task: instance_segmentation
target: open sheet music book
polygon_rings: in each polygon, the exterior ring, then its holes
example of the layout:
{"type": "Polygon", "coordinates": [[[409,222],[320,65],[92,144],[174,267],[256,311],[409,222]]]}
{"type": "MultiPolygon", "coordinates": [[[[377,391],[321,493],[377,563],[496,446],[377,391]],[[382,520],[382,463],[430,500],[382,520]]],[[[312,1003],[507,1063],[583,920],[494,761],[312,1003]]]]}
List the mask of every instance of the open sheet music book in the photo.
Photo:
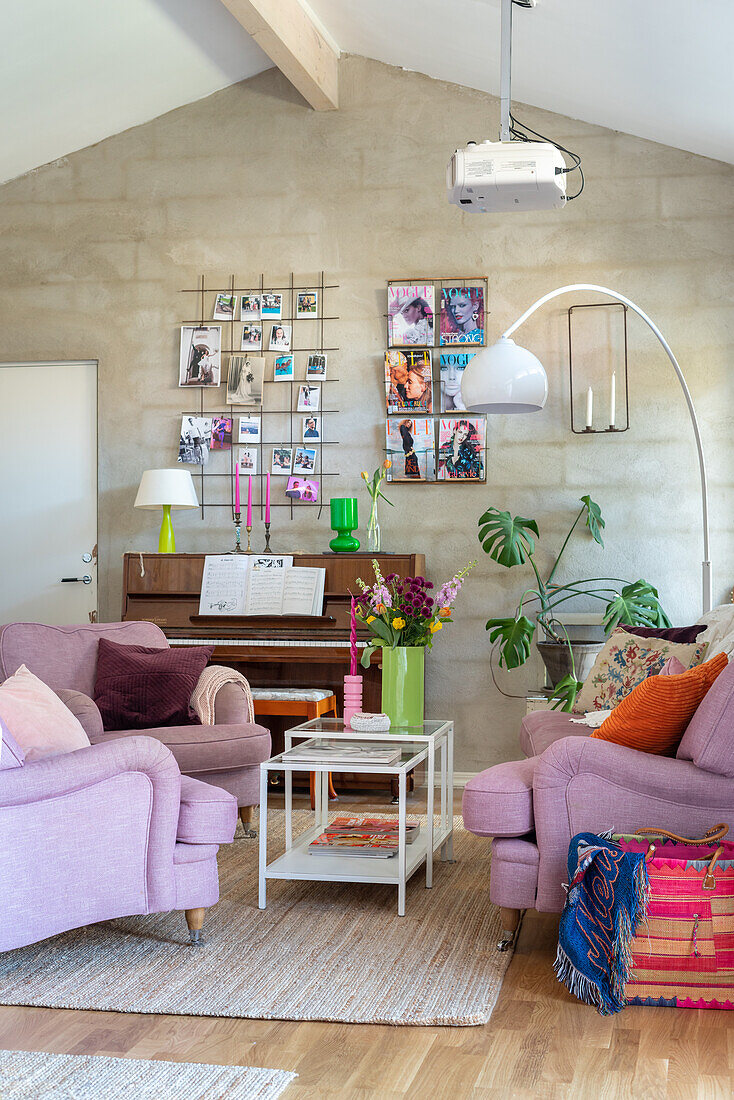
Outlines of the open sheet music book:
{"type": "Polygon", "coordinates": [[[321,616],[323,607],[325,576],[325,568],[292,567],[292,557],[260,559],[242,555],[207,555],[205,559],[199,609],[199,615],[246,616],[271,616],[288,615],[321,616]]]}

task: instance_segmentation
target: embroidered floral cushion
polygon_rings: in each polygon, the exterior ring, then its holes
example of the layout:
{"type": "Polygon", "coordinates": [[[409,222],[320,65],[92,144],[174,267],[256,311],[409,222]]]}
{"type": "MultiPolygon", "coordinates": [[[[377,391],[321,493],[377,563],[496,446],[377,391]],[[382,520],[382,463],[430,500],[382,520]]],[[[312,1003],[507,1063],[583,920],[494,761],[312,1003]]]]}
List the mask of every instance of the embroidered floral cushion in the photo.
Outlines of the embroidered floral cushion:
{"type": "Polygon", "coordinates": [[[590,673],[575,702],[574,709],[577,713],[615,708],[640,683],[650,676],[658,675],[670,657],[676,657],[686,669],[700,663],[707,648],[706,643],[683,644],[657,638],[643,638],[631,634],[622,627],[618,627],[612,633],[598,655],[590,673]]]}

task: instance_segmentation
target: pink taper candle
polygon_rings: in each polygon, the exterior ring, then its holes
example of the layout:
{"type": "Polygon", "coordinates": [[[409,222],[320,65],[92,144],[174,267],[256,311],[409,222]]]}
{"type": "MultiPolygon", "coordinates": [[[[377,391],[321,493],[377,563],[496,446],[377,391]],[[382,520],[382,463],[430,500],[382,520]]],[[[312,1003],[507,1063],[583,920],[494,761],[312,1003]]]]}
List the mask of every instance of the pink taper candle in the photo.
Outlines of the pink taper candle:
{"type": "Polygon", "coordinates": [[[350,654],[351,658],[350,671],[350,676],[356,676],[358,667],[358,657],[356,627],[356,610],[354,597],[352,597],[351,602],[350,629],[350,654]]]}
{"type": "Polygon", "coordinates": [[[248,492],[247,509],[246,526],[251,528],[252,524],[252,475],[248,475],[248,492]]]}
{"type": "Polygon", "coordinates": [[[270,499],[271,477],[269,470],[266,477],[266,489],[265,512],[265,522],[270,523],[270,499]]]}
{"type": "Polygon", "coordinates": [[[240,513],[240,479],[239,464],[237,464],[235,470],[235,513],[240,513]]]}

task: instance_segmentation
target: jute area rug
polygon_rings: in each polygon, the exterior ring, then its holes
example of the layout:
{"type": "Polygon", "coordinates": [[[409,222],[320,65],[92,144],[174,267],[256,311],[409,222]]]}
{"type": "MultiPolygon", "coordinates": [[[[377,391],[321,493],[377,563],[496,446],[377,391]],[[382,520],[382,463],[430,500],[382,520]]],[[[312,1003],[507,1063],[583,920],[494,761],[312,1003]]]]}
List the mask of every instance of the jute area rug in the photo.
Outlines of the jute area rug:
{"type": "Polygon", "coordinates": [[[12,1051],[0,1051],[0,1096],[5,1100],[116,1100],[126,1096],[141,1100],[222,1100],[276,1100],[297,1075],[291,1072],[269,1069],[92,1056],[12,1051]]]}
{"type": "MultiPolygon", "coordinates": [[[[426,890],[424,870],[419,869],[408,883],[405,917],[397,917],[397,888],[364,884],[269,880],[266,910],[257,909],[257,842],[239,836],[219,852],[221,898],[207,914],[204,947],[190,947],[182,913],[125,918],[86,927],[0,956],[0,1003],[145,1013],[412,1025],[481,1025],[490,1018],[512,953],[498,953],[495,946],[501,932],[499,910],[489,902],[490,842],[467,833],[456,818],[453,863],[434,862],[433,889],[426,890]]],[[[276,811],[271,815],[268,842],[270,857],[283,850],[284,812],[276,811]]],[[[293,815],[295,828],[307,828],[310,818],[305,810],[293,815]]]]}

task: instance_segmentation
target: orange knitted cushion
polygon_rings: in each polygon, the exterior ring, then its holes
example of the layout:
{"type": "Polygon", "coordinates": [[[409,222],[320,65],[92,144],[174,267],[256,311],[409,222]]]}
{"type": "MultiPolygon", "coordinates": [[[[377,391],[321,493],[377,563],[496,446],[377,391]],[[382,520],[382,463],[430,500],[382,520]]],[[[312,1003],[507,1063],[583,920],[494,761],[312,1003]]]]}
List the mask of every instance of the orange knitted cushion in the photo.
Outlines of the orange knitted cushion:
{"type": "Polygon", "coordinates": [[[675,751],[687,727],[699,705],[717,677],[727,665],[727,656],[722,652],[710,660],[676,675],[652,676],[642,681],[619,704],[599,727],[589,736],[651,753],[665,755],[675,751]]]}

